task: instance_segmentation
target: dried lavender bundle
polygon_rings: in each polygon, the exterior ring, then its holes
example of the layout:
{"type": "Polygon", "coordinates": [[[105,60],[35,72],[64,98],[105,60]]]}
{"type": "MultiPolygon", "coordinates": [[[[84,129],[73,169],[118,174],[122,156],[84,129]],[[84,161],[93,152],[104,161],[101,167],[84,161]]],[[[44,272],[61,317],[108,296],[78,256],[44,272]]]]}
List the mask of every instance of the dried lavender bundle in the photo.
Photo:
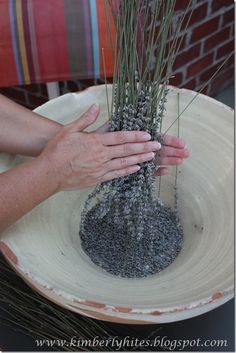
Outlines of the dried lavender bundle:
{"type": "MultiPolygon", "coordinates": [[[[80,234],[83,248],[90,257],[92,261],[114,275],[125,277],[142,277],[158,272],[172,263],[180,251],[182,243],[182,230],[177,213],[167,208],[157,196],[155,177],[153,172],[156,167],[154,160],[142,164],[140,170],[135,174],[105,182],[95,188],[94,192],[89,196],[82,213],[80,234]]],[[[149,132],[150,118],[145,111],[149,95],[147,91],[141,91],[137,109],[130,104],[124,106],[122,114],[124,123],[122,130],[145,130],[149,132]]],[[[117,131],[117,123],[121,120],[115,115],[111,130],[117,131]]],[[[165,100],[162,100],[159,114],[163,114],[163,108],[165,100]]],[[[157,113],[156,120],[158,124],[160,118],[157,113]]]]}
{"type": "MultiPolygon", "coordinates": [[[[156,167],[155,160],[141,164],[141,169],[134,174],[109,181],[97,186],[87,199],[81,217],[80,237],[82,246],[93,262],[112,274],[124,277],[142,277],[159,272],[172,263],[181,250],[183,238],[183,233],[178,214],[176,209],[167,208],[157,194],[154,172],[156,167]]],[[[160,135],[168,92],[167,85],[172,72],[172,66],[180,43],[172,33],[172,21],[174,13],[175,0],[158,0],[154,1],[144,0],[107,0],[113,14],[117,33],[115,63],[111,112],[109,117],[110,125],[110,131],[131,130],[147,131],[151,134],[152,140],[156,140],[160,135]],[[155,30],[158,19],[161,24],[157,36],[155,30]],[[152,64],[152,56],[156,56],[156,66],[152,64]]],[[[189,7],[179,21],[177,29],[182,29],[182,24],[189,7]]]]}

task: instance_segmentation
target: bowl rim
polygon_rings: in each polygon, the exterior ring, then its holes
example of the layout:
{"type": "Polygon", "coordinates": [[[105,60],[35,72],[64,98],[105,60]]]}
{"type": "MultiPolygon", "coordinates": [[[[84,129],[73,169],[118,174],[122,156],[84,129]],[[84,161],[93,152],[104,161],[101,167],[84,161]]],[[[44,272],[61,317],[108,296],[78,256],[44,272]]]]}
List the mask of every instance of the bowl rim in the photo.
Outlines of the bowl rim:
{"type": "MultiPolygon", "coordinates": [[[[73,305],[78,304],[83,305],[85,310],[87,308],[96,312],[96,309],[107,311],[111,311],[122,314],[132,314],[133,318],[129,317],[131,321],[135,320],[135,314],[159,316],[166,314],[176,314],[180,312],[205,306],[213,302],[216,304],[215,307],[222,305],[222,300],[227,301],[234,297],[234,284],[223,290],[215,292],[210,296],[200,299],[197,301],[182,305],[178,305],[166,308],[160,308],[156,307],[141,309],[143,308],[131,308],[128,306],[118,306],[106,304],[96,301],[92,301],[76,297],[76,299],[70,300],[73,305]]],[[[32,287],[43,296],[61,306],[65,307],[70,310],[73,310],[70,305],[64,305],[61,299],[64,294],[62,290],[59,296],[52,288],[49,290],[53,292],[53,296],[57,298],[57,300],[50,298],[45,292],[45,288],[50,288],[50,285],[43,285],[40,283],[28,273],[24,272],[19,266],[19,262],[17,256],[7,244],[2,240],[0,240],[0,251],[9,264],[26,283],[31,287],[32,287]]],[[[171,85],[167,85],[170,90],[185,93],[199,95],[204,99],[213,102],[229,112],[234,112],[234,109],[215,99],[204,94],[185,88],[179,88],[171,85]]],[[[95,89],[99,87],[103,87],[107,86],[103,84],[101,85],[95,85],[74,93],[68,93],[55,98],[47,102],[33,110],[35,112],[40,112],[41,108],[49,104],[51,104],[55,101],[66,95],[75,95],[82,94],[86,91],[95,89]]],[[[85,315],[82,309],[80,313],[85,315]]],[[[68,301],[65,296],[64,295],[64,300],[68,301]]],[[[113,84],[106,84],[111,87],[113,84]]]]}

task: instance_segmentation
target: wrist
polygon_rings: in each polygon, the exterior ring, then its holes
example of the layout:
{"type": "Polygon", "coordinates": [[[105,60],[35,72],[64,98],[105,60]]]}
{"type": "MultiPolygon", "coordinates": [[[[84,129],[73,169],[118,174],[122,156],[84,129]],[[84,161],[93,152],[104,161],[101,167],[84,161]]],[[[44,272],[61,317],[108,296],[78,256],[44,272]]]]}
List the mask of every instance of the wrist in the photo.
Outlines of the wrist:
{"type": "Polygon", "coordinates": [[[48,197],[51,196],[59,191],[60,191],[60,183],[56,169],[46,154],[40,154],[36,159],[31,162],[35,162],[37,170],[38,170],[43,184],[45,185],[45,192],[48,193],[48,197]]]}
{"type": "Polygon", "coordinates": [[[38,137],[37,150],[35,156],[38,156],[43,150],[51,138],[53,138],[60,130],[63,126],[63,125],[54,121],[48,119],[40,115],[38,120],[37,118],[37,125],[38,125],[37,129],[38,133],[38,137]]]}

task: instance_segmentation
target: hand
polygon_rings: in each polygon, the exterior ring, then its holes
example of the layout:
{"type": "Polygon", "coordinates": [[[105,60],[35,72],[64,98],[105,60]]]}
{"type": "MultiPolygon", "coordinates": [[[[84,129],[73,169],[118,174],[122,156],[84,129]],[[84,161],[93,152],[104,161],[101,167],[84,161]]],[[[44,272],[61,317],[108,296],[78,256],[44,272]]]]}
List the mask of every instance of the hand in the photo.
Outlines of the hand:
{"type": "Polygon", "coordinates": [[[186,146],[186,144],[184,140],[175,136],[167,135],[165,135],[164,140],[162,144],[161,150],[156,154],[156,162],[157,166],[156,170],[155,175],[159,176],[162,175],[167,175],[169,172],[169,168],[166,166],[176,165],[180,165],[183,161],[183,159],[189,157],[190,153],[186,146]]]}
{"type": "Polygon", "coordinates": [[[38,158],[43,159],[47,161],[53,173],[56,182],[58,191],[90,187],[102,182],[137,172],[140,168],[138,164],[150,160],[154,158],[154,152],[161,148],[159,142],[150,142],[150,135],[145,132],[139,131],[126,131],[101,133],[104,126],[91,133],[82,131],[95,122],[99,114],[99,108],[95,103],[88,111],[77,120],[61,128],[59,132],[49,142],[38,158]]]}
{"type": "MultiPolygon", "coordinates": [[[[190,156],[190,153],[186,146],[186,144],[184,140],[175,136],[169,135],[165,135],[163,143],[161,148],[156,154],[156,162],[157,166],[155,174],[156,176],[165,175],[169,174],[169,170],[168,166],[180,165],[184,159],[190,156]]],[[[106,133],[109,129],[109,123],[107,122],[97,129],[97,133],[106,133]]]]}

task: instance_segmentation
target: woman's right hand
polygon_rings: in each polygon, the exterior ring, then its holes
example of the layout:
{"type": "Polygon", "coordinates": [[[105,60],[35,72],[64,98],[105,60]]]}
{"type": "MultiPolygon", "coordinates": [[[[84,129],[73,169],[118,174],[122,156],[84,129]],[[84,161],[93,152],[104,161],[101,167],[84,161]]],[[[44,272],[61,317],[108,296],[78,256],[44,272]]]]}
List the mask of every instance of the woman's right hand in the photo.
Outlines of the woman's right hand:
{"type": "Polygon", "coordinates": [[[137,172],[140,169],[139,164],[153,159],[156,151],[162,147],[158,142],[149,141],[151,136],[145,132],[137,131],[130,131],[110,132],[103,134],[96,131],[88,133],[83,130],[95,122],[99,114],[99,106],[94,103],[80,118],[73,122],[64,126],[60,130],[48,143],[38,158],[43,159],[48,163],[57,184],[57,191],[67,190],[71,190],[90,187],[102,182],[137,172]]]}

